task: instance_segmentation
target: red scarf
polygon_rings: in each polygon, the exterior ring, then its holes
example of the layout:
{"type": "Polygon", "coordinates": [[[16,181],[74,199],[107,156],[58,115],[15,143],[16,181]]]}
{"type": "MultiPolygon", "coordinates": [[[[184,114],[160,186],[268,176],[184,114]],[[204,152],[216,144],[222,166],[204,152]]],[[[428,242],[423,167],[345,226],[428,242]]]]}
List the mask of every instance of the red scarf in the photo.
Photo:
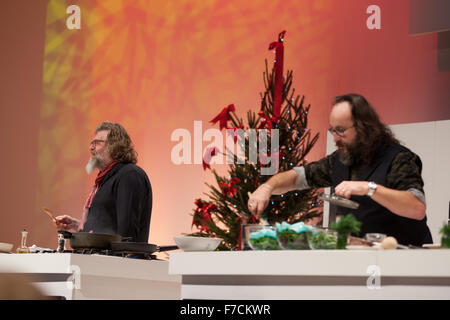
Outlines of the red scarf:
{"type": "Polygon", "coordinates": [[[99,172],[97,177],[95,181],[95,184],[87,199],[83,209],[83,216],[78,228],[78,231],[82,230],[85,223],[87,219],[88,212],[94,197],[99,189],[106,175],[115,165],[119,163],[118,161],[113,161],[112,163],[107,166],[104,170],[99,172]]]}

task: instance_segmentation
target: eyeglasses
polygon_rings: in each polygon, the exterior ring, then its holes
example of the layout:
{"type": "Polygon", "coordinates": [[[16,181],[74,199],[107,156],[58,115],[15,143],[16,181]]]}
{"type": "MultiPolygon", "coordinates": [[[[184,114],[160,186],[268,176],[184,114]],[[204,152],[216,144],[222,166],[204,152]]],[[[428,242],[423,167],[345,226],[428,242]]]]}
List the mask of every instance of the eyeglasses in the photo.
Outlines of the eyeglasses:
{"type": "Polygon", "coordinates": [[[90,146],[93,145],[95,146],[93,147],[98,146],[96,145],[102,142],[105,142],[106,140],[95,139],[90,142],[90,146]]]}
{"type": "Polygon", "coordinates": [[[349,129],[355,127],[353,126],[345,128],[338,127],[336,128],[329,128],[328,130],[332,135],[335,134],[340,137],[344,137],[344,135],[345,131],[349,129]]]}

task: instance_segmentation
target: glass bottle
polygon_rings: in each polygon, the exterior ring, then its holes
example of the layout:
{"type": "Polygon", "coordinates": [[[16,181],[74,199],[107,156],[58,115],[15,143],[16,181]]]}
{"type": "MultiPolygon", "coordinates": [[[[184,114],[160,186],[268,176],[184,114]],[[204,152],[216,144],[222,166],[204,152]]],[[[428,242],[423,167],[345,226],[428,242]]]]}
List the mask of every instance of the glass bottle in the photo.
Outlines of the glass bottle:
{"type": "Polygon", "coordinates": [[[28,253],[30,252],[27,246],[26,245],[27,236],[28,232],[24,229],[22,232],[21,245],[16,249],[17,253],[28,253]]]}

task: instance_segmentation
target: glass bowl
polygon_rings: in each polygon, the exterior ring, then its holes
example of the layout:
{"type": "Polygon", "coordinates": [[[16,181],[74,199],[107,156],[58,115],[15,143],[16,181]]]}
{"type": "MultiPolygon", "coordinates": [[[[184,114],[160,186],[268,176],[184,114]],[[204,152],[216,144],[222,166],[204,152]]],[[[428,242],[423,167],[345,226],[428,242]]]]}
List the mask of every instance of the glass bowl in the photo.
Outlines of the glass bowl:
{"type": "Polygon", "coordinates": [[[310,249],[309,246],[307,236],[307,231],[299,233],[292,230],[287,229],[279,232],[278,229],[276,234],[279,245],[282,249],[287,250],[306,250],[310,249]]]}
{"type": "Polygon", "coordinates": [[[245,235],[247,242],[252,250],[279,250],[280,248],[276,238],[276,234],[274,226],[254,225],[249,225],[245,227],[245,235]]]}
{"type": "Polygon", "coordinates": [[[366,235],[365,233],[364,239],[373,242],[380,242],[388,236],[386,234],[378,233],[367,233],[366,235]]]}
{"type": "Polygon", "coordinates": [[[311,230],[307,234],[309,247],[313,250],[328,249],[336,249],[338,232],[328,229],[320,229],[316,228],[311,230]]]}

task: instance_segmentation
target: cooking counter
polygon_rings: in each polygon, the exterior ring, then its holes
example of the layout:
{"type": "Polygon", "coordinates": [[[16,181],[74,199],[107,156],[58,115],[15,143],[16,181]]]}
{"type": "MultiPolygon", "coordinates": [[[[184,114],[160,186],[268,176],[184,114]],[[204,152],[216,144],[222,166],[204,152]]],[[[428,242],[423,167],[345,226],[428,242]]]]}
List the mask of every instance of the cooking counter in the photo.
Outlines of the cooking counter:
{"type": "Polygon", "coordinates": [[[170,255],[169,274],[182,276],[181,299],[192,299],[305,299],[450,299],[450,249],[417,249],[413,250],[362,250],[248,251],[220,252],[175,252],[170,255]]]}
{"type": "Polygon", "coordinates": [[[85,255],[69,253],[31,253],[29,254],[0,254],[0,272],[6,273],[23,274],[33,277],[34,282],[43,293],[50,296],[59,296],[70,299],[180,299],[181,276],[168,274],[168,261],[156,260],[144,260],[102,255],[85,255]]]}

